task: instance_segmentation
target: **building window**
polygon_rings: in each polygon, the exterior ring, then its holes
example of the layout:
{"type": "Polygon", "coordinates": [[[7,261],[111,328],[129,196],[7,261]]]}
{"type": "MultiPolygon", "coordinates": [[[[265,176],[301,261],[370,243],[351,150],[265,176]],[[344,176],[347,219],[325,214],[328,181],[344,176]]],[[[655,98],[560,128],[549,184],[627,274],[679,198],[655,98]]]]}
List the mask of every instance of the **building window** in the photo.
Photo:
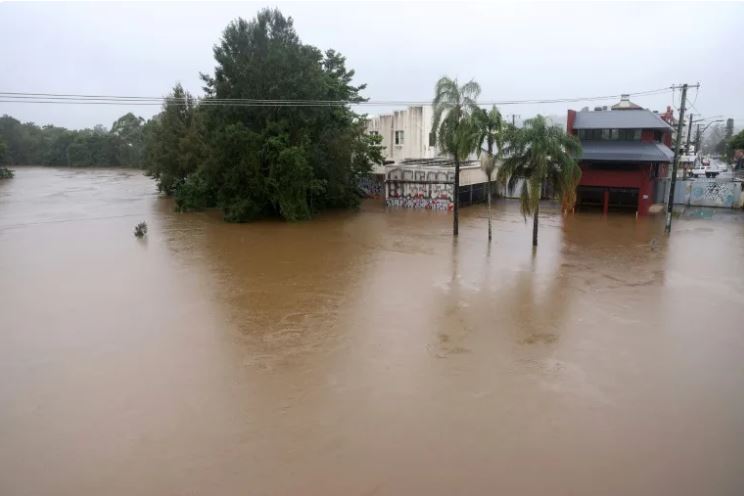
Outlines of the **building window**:
{"type": "Polygon", "coordinates": [[[606,129],[580,129],[578,132],[579,139],[583,141],[640,141],[641,137],[641,129],[624,129],[608,128],[606,129]]]}
{"type": "Polygon", "coordinates": [[[402,131],[395,131],[395,136],[394,134],[395,140],[395,145],[403,145],[404,143],[404,131],[400,130],[402,131]]]}
{"type": "Polygon", "coordinates": [[[375,130],[370,130],[368,133],[369,135],[374,136],[379,136],[379,132],[375,130]]]}
{"type": "Polygon", "coordinates": [[[623,141],[640,141],[641,135],[641,129],[621,129],[619,139],[623,141]]]}
{"type": "Polygon", "coordinates": [[[429,146],[432,147],[436,146],[436,135],[434,132],[430,132],[429,135],[429,146]]]}
{"type": "Polygon", "coordinates": [[[663,132],[658,130],[655,130],[654,133],[654,141],[657,143],[662,143],[663,141],[663,132]]]}

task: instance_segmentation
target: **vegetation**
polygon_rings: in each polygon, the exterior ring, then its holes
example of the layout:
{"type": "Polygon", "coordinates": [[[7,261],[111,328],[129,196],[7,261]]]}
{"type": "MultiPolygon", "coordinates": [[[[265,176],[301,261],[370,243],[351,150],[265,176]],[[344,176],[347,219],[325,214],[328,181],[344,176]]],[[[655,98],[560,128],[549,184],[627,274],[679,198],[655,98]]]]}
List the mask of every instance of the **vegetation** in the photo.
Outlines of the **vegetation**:
{"type": "Polygon", "coordinates": [[[74,130],[49,125],[41,127],[33,123],[22,123],[16,119],[7,115],[0,116],[0,140],[6,141],[7,149],[4,157],[0,158],[0,165],[94,166],[110,166],[141,167],[144,144],[144,120],[130,113],[123,116],[113,123],[111,131],[98,124],[94,129],[74,130]]]}
{"type": "Polygon", "coordinates": [[[162,112],[146,126],[145,161],[148,169],[157,180],[160,190],[175,197],[178,210],[196,210],[216,206],[223,210],[225,220],[239,222],[270,216],[293,220],[307,219],[321,209],[351,207],[358,205],[357,185],[359,177],[369,171],[372,163],[382,163],[380,137],[365,135],[363,117],[353,113],[346,104],[316,105],[271,103],[266,100],[289,100],[339,102],[362,102],[360,91],[365,87],[352,85],[354,71],[346,69],[344,57],[332,50],[324,52],[301,42],[290,18],[285,18],[278,10],[264,9],[251,21],[238,19],[228,25],[213,51],[217,64],[213,75],[203,75],[206,96],[198,103],[177,84],[162,112]],[[224,99],[243,99],[240,105],[223,105],[224,99]],[[264,101],[247,104],[246,99],[264,101]]]}
{"type": "Polygon", "coordinates": [[[134,233],[135,237],[140,238],[144,237],[144,236],[147,232],[148,228],[146,223],[145,222],[141,222],[135,226],[134,233]]]}
{"type": "Polygon", "coordinates": [[[475,149],[477,145],[477,134],[474,130],[472,116],[479,111],[476,101],[480,93],[480,86],[473,80],[459,87],[457,79],[443,77],[436,83],[433,104],[433,120],[432,129],[436,136],[441,151],[452,156],[455,166],[454,203],[453,234],[457,237],[459,229],[459,179],[461,162],[466,159],[475,149]]]}
{"type": "Polygon", "coordinates": [[[486,191],[488,210],[488,240],[492,241],[491,188],[492,175],[495,170],[497,162],[501,158],[504,147],[507,140],[507,136],[510,131],[510,126],[504,123],[501,113],[495,105],[488,111],[479,108],[473,115],[472,119],[474,132],[479,154],[481,159],[481,167],[487,176],[486,191]],[[483,154],[483,147],[485,143],[485,154],[483,154]],[[496,154],[494,154],[494,145],[496,148],[496,154]]]}
{"type": "Polygon", "coordinates": [[[581,147],[578,140],[573,136],[567,135],[559,126],[550,126],[543,116],[539,115],[526,121],[524,127],[516,130],[511,137],[504,162],[498,172],[497,179],[504,184],[509,192],[514,192],[520,184],[521,211],[524,216],[533,215],[533,247],[538,245],[538,223],[539,203],[544,185],[561,199],[562,210],[565,212],[573,208],[576,200],[576,189],[581,177],[581,171],[575,158],[580,155],[581,147]]]}
{"type": "MultiPolygon", "coordinates": [[[[0,179],[5,179],[13,177],[13,172],[6,167],[0,167],[0,179]]],[[[2,163],[6,152],[6,147],[3,141],[0,139],[0,163],[2,163]]]]}
{"type": "Polygon", "coordinates": [[[727,157],[729,161],[733,161],[736,151],[744,149],[744,130],[743,130],[729,138],[727,142],[726,151],[727,157]]]}

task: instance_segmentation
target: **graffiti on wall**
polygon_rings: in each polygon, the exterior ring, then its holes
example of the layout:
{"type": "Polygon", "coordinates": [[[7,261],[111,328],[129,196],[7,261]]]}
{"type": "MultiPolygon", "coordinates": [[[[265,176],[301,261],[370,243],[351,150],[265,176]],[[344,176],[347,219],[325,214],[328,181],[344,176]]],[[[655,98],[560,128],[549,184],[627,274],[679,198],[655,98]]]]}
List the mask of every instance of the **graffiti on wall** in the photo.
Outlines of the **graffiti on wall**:
{"type": "Polygon", "coordinates": [[[730,208],[734,206],[736,201],[735,189],[738,185],[733,182],[721,182],[712,180],[710,181],[691,181],[690,202],[691,205],[700,206],[725,207],[730,208]]]}
{"type": "Polygon", "coordinates": [[[367,174],[360,177],[358,181],[358,188],[365,198],[382,198],[384,194],[384,179],[382,175],[374,174],[367,174]]]}
{"type": "Polygon", "coordinates": [[[448,210],[453,209],[454,171],[431,167],[397,167],[387,171],[386,178],[386,204],[391,207],[414,208],[419,208],[437,210],[448,210]]]}

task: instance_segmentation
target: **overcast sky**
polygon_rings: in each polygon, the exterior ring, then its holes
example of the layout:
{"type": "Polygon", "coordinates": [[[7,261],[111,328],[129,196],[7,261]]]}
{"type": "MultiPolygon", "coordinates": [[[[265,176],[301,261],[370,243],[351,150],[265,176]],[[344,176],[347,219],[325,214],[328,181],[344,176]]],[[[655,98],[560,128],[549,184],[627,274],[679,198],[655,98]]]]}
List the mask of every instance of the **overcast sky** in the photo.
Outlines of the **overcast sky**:
{"type": "MultiPolygon", "coordinates": [[[[198,72],[213,72],[212,47],[229,21],[237,17],[252,18],[261,7],[276,6],[294,18],[296,30],[303,41],[323,49],[334,48],[347,57],[347,66],[356,70],[357,83],[367,82],[366,97],[380,100],[427,100],[432,97],[434,82],[442,75],[477,80],[483,88],[482,100],[502,100],[607,95],[656,89],[684,82],[702,84],[698,94],[693,90],[690,95],[696,110],[706,116],[721,115],[737,118],[737,127],[744,123],[744,31],[744,4],[688,3],[629,3],[599,4],[581,3],[519,4],[459,3],[260,3],[74,4],[30,4],[0,3],[0,91],[152,96],[166,95],[176,81],[195,94],[202,94],[198,72]]],[[[110,123],[129,110],[148,118],[158,107],[133,107],[0,103],[0,114],[10,114],[22,120],[77,128],[110,123]]],[[[527,116],[539,113],[565,115],[567,104],[501,107],[503,113],[527,116]]],[[[672,94],[632,99],[647,108],[662,109],[672,102],[672,94]]],[[[569,107],[594,106],[598,103],[576,103],[569,107]]]]}

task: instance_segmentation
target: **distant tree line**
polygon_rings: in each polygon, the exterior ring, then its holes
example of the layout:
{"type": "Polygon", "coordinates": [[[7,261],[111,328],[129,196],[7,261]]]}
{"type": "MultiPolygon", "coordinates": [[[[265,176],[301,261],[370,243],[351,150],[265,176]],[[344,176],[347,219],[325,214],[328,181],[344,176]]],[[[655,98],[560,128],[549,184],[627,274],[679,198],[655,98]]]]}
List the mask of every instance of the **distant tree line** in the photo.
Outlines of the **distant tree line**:
{"type": "Polygon", "coordinates": [[[289,220],[307,219],[322,209],[353,207],[359,203],[358,181],[361,175],[368,173],[372,164],[382,162],[381,138],[364,133],[364,116],[355,114],[348,105],[292,104],[225,104],[226,99],[277,100],[300,100],[306,102],[362,102],[360,92],[366,85],[352,85],[354,70],[347,70],[344,57],[333,50],[322,51],[300,41],[290,17],[284,17],[278,10],[264,9],[252,20],[237,19],[228,25],[214,51],[216,67],[212,75],[203,75],[205,97],[197,101],[179,85],[175,86],[161,112],[150,121],[145,135],[144,162],[163,193],[174,196],[178,210],[187,211],[215,207],[222,209],[226,220],[241,222],[263,217],[279,217],[289,220]]]}
{"type": "Polygon", "coordinates": [[[33,123],[23,123],[7,114],[0,117],[0,141],[5,142],[5,154],[0,160],[0,164],[9,165],[87,166],[109,166],[142,167],[144,151],[144,134],[146,126],[143,118],[128,113],[115,121],[110,130],[101,125],[96,125],[93,129],[73,130],[50,125],[40,126],[33,123]]]}

